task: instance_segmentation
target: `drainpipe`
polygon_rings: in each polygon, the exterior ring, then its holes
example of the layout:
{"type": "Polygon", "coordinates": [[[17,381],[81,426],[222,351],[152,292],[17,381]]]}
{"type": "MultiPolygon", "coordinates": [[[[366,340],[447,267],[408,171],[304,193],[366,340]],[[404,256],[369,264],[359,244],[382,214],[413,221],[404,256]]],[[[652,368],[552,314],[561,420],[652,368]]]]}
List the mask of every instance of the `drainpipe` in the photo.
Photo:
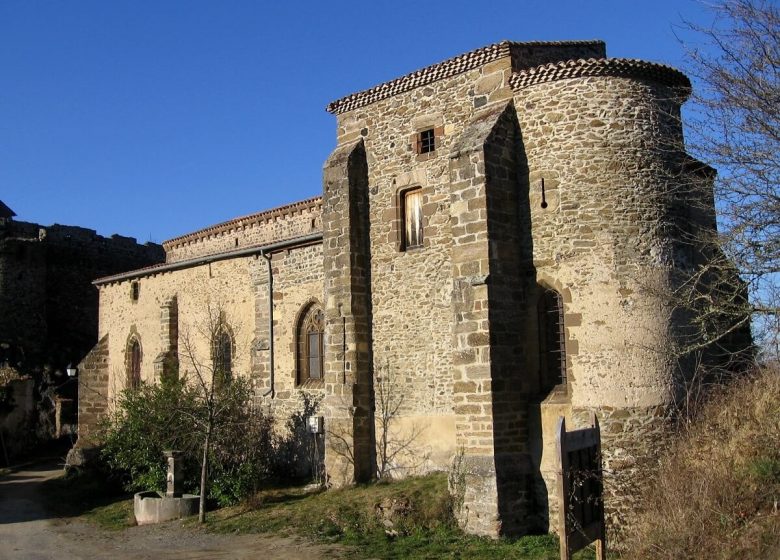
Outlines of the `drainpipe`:
{"type": "Polygon", "coordinates": [[[274,332],[273,325],[274,321],[273,312],[273,282],[272,255],[261,250],[260,255],[266,260],[268,273],[268,311],[269,321],[268,325],[269,339],[269,359],[270,381],[270,389],[262,396],[265,397],[270,395],[271,399],[275,398],[275,365],[274,342],[274,332]]]}

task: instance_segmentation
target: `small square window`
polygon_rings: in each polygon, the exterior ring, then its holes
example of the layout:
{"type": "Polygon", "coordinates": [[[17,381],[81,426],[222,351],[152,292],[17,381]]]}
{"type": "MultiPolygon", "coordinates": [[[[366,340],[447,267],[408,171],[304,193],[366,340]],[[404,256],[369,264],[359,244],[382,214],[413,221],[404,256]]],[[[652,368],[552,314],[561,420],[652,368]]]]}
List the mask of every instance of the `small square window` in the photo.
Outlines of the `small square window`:
{"type": "Polygon", "coordinates": [[[436,145],[435,130],[432,128],[421,131],[418,136],[417,147],[417,152],[420,154],[426,154],[435,151],[436,145]]]}

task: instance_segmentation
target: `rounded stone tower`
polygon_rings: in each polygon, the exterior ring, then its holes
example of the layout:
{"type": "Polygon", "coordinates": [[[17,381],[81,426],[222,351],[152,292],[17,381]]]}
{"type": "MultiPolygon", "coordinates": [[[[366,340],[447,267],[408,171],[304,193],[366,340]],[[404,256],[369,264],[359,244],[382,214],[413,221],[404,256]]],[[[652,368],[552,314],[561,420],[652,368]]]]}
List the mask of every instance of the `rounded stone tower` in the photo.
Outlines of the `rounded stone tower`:
{"type": "Polygon", "coordinates": [[[618,525],[631,496],[625,487],[649,457],[654,457],[665,430],[664,413],[672,401],[677,364],[670,345],[675,327],[667,295],[674,262],[672,202],[684,152],[679,108],[691,86],[686,76],[669,67],[635,60],[591,59],[548,64],[514,74],[511,81],[528,167],[529,207],[539,307],[536,326],[529,331],[538,333],[537,353],[530,352],[530,361],[539,360],[541,401],[536,414],[542,443],[533,452],[546,487],[537,489],[540,495],[548,494],[551,514],[556,508],[558,498],[552,494],[555,467],[553,430],[559,414],[575,425],[583,425],[589,411],[596,411],[602,431],[608,514],[618,525]],[[558,352],[554,369],[559,378],[547,383],[556,388],[546,394],[544,376],[549,375],[550,352],[558,352]],[[558,341],[545,341],[545,322],[553,322],[560,335],[558,341]]]}

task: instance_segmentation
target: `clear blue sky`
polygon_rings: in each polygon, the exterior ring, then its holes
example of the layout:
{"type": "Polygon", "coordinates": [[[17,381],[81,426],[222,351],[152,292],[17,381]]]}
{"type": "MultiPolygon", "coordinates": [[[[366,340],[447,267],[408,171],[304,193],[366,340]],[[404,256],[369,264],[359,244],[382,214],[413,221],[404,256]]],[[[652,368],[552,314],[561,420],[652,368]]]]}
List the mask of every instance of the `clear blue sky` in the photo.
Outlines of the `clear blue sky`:
{"type": "Polygon", "coordinates": [[[486,1],[263,2],[255,1],[1,0],[0,5],[0,198],[25,221],[82,225],[105,235],[116,233],[157,242],[228,219],[320,194],[322,163],[335,145],[335,118],[324,111],[327,102],[472,49],[505,39],[521,40],[605,39],[609,56],[639,58],[681,66],[683,51],[673,31],[683,18],[707,23],[712,16],[696,0],[486,1]]]}

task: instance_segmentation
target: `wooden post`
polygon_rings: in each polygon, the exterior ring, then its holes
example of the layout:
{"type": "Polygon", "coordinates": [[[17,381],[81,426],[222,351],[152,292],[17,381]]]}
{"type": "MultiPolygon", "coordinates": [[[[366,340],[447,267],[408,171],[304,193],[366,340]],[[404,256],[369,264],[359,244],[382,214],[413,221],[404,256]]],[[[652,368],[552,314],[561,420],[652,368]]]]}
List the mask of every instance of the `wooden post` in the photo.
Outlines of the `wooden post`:
{"type": "Polygon", "coordinates": [[[559,529],[560,553],[561,560],[571,560],[571,555],[568,544],[568,532],[567,513],[569,509],[569,504],[570,498],[568,490],[568,472],[569,472],[566,442],[566,433],[565,418],[560,416],[556,430],[556,439],[557,453],[559,460],[559,468],[557,474],[557,484],[559,499],[558,525],[559,529]]]}

